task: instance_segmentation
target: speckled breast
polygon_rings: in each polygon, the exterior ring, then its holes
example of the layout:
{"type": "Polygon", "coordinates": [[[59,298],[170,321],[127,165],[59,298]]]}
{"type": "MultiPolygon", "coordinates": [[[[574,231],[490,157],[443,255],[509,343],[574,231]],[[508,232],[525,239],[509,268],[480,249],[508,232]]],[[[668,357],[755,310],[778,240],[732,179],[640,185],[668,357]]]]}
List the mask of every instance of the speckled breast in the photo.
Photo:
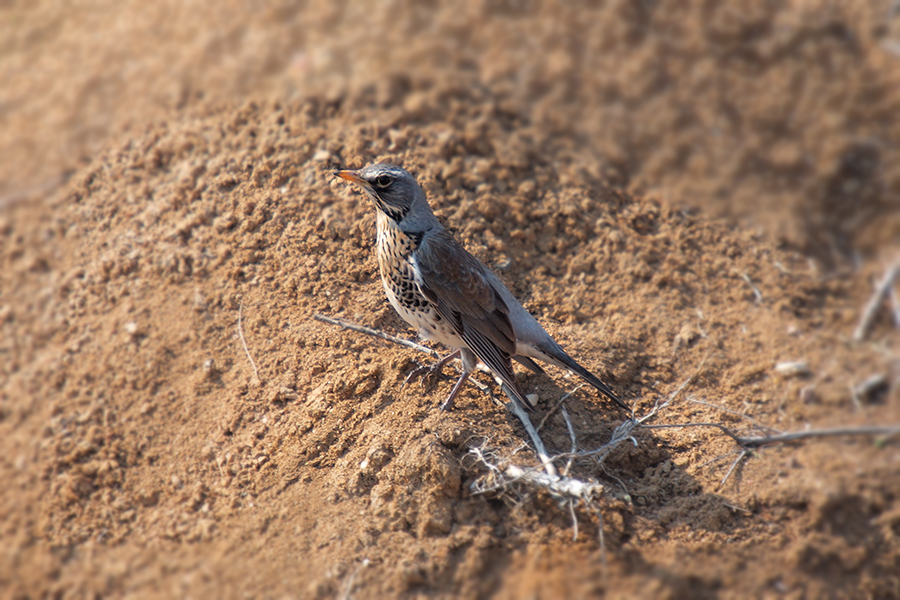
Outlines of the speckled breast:
{"type": "Polygon", "coordinates": [[[429,300],[420,291],[415,263],[415,251],[417,247],[417,241],[394,226],[379,220],[377,250],[377,255],[382,282],[388,300],[402,318],[411,325],[417,328],[422,336],[457,348],[463,345],[462,341],[449,326],[441,318],[429,300]]]}

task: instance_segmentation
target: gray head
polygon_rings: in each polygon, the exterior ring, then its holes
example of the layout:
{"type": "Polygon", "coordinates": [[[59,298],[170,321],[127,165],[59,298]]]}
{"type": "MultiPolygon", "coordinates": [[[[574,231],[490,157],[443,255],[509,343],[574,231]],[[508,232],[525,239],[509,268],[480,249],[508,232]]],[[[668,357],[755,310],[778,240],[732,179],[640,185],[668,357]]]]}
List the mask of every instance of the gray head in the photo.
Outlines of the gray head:
{"type": "Polygon", "coordinates": [[[357,171],[347,170],[335,171],[335,175],[359,185],[373,202],[377,209],[396,222],[403,231],[424,231],[438,224],[426,199],[424,191],[411,174],[398,166],[382,163],[371,165],[357,171]]]}

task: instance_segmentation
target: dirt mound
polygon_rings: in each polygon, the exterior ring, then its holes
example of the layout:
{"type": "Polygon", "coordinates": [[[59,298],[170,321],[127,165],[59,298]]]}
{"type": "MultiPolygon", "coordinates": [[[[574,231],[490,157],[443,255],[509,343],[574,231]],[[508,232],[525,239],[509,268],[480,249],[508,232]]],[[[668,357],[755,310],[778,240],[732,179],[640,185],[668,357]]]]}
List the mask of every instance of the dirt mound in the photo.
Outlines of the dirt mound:
{"type": "MultiPolygon", "coordinates": [[[[676,397],[651,423],[721,423],[745,433],[756,423],[784,431],[900,421],[897,334],[889,309],[878,312],[864,343],[852,341],[862,308],[897,245],[896,90],[895,24],[871,5],[686,3],[681,10],[619,1],[563,8],[540,2],[471,3],[426,9],[417,3],[345,7],[314,1],[303,4],[100,3],[71,12],[37,2],[0,6],[0,192],[0,475],[7,491],[0,495],[0,590],[4,596],[282,597],[646,597],[900,597],[900,455],[895,441],[831,438],[743,453],[723,432],[712,428],[642,429],[600,462],[584,455],[571,462],[572,475],[605,486],[594,507],[564,504],[516,482],[487,495],[473,492],[490,474],[475,450],[494,460],[536,465],[521,424],[487,394],[469,385],[449,414],[436,410],[452,383],[403,385],[407,374],[430,357],[317,321],[319,313],[413,338],[384,298],[373,253],[374,209],[330,171],[380,160],[398,162],[418,176],[442,222],[499,275],[569,352],[645,414],[666,397],[676,397]],[[855,251],[872,259],[853,270],[829,270],[855,251]]],[[[573,441],[557,403],[579,382],[552,367],[547,377],[521,372],[522,387],[541,398],[536,422],[551,453],[569,452],[573,441]]],[[[565,403],[580,449],[602,447],[626,417],[594,392],[580,388],[565,403]]]]}
{"type": "MultiPolygon", "coordinates": [[[[251,105],[153,129],[106,153],[80,174],[51,217],[5,247],[3,339],[14,340],[16,360],[5,370],[3,433],[8,448],[3,477],[20,493],[3,507],[11,543],[4,578],[14,594],[75,590],[86,593],[302,595],[429,593],[582,596],[598,592],[711,595],[723,590],[889,595],[897,592],[896,448],[849,442],[766,450],[717,487],[731,461],[709,462],[734,449],[718,432],[692,429],[641,434],[635,446],[621,446],[601,467],[592,459],[577,460],[574,473],[606,482],[602,505],[608,567],[603,575],[596,513],[579,511],[580,535],[573,543],[570,516],[543,494],[472,495],[470,485],[485,472],[468,454],[473,447],[508,456],[520,445],[525,433],[506,411],[472,386],[449,414],[435,410],[449,383],[430,390],[401,383],[423,356],[312,320],[320,312],[408,335],[382,295],[371,250],[375,223],[370,205],[328,176],[332,167],[389,158],[412,169],[424,184],[439,215],[479,257],[493,266],[562,343],[644,412],[692,375],[683,400],[665,412],[665,421],[716,421],[740,413],[781,429],[888,418],[897,411],[896,391],[855,413],[846,387],[873,371],[890,372],[891,360],[875,348],[841,342],[831,332],[850,328],[863,296],[849,283],[819,280],[802,257],[777,250],[761,239],[609,188],[491,95],[451,87],[410,93],[406,108],[384,109],[371,97],[342,105],[314,99],[282,105],[251,105]],[[776,361],[805,359],[814,377],[787,381],[773,374],[776,361]],[[239,321],[253,365],[236,333],[239,321]]],[[[583,389],[567,402],[581,447],[599,447],[623,416],[583,389]]],[[[557,371],[550,379],[526,374],[522,384],[543,398],[539,420],[574,383],[557,371]]],[[[542,433],[552,452],[565,452],[571,444],[564,420],[554,412],[542,433]]],[[[29,231],[14,212],[7,229],[29,231]]],[[[883,320],[874,333],[882,338],[891,326],[883,320]]]]}

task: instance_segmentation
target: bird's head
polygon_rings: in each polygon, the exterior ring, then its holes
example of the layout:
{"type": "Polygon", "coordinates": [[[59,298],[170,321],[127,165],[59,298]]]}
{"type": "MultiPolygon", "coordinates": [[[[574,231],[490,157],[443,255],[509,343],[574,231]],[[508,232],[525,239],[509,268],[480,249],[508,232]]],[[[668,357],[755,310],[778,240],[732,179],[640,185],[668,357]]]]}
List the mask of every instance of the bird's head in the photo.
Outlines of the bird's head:
{"type": "Polygon", "coordinates": [[[360,186],[379,210],[392,219],[403,229],[416,228],[424,229],[424,225],[430,225],[434,217],[425,197],[424,191],[412,175],[400,167],[384,163],[378,163],[356,171],[350,170],[335,171],[335,175],[360,186]]]}

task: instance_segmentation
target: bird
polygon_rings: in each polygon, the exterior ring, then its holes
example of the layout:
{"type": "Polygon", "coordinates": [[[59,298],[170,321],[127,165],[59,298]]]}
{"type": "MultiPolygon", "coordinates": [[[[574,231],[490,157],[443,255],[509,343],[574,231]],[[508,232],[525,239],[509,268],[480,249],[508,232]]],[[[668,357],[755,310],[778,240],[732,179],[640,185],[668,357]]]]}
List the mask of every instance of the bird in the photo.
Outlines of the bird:
{"type": "Polygon", "coordinates": [[[334,175],[359,186],[376,208],[376,251],[381,280],[389,302],[403,319],[418,330],[423,339],[436,341],[456,350],[435,364],[437,370],[457,355],[463,364],[463,373],[440,408],[449,411],[467,379],[480,362],[486,365],[512,399],[523,409],[533,411],[535,406],[516,381],[512,365],[513,359],[536,373],[544,373],[535,359],[566,369],[577,375],[625,410],[630,410],[607,385],[568,355],[489,268],[467,251],[437,219],[428,203],[425,192],[412,174],[397,165],[378,163],[356,170],[336,170],[334,175]]]}

